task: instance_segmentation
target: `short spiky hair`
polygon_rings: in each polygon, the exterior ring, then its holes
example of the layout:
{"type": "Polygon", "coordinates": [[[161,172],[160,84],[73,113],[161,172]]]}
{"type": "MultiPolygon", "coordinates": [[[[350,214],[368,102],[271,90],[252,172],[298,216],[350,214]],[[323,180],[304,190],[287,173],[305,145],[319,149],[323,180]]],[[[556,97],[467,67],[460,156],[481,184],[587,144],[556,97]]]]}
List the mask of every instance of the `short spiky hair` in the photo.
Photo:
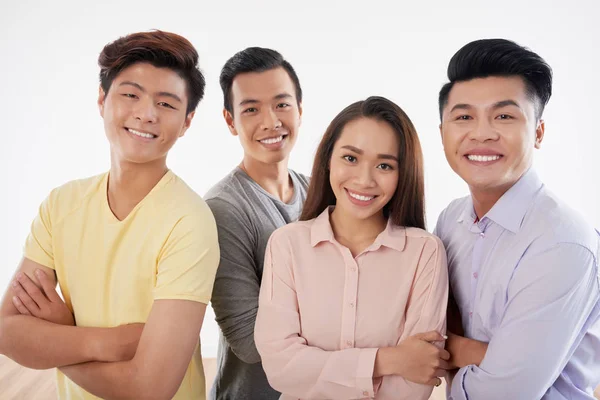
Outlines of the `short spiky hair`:
{"type": "Polygon", "coordinates": [[[297,104],[301,104],[302,100],[302,91],[298,77],[294,69],[288,61],[286,61],[280,53],[272,49],[257,47],[250,47],[237,53],[228,60],[223,67],[220,76],[220,83],[224,97],[224,108],[228,111],[233,114],[231,94],[231,90],[234,78],[239,74],[251,72],[262,72],[281,67],[287,72],[293,82],[295,87],[297,104]]]}
{"type": "Polygon", "coordinates": [[[537,54],[511,41],[504,39],[484,39],[471,42],[463,47],[451,58],[447,72],[449,82],[442,87],[439,94],[439,108],[440,118],[442,118],[443,110],[447,103],[449,94],[455,82],[462,82],[477,78],[483,78],[493,76],[521,76],[526,86],[527,93],[535,103],[536,118],[540,118],[546,105],[551,97],[552,87],[552,71],[550,66],[537,54]]]}
{"type": "Polygon", "coordinates": [[[126,68],[136,63],[143,62],[148,63],[158,68],[169,68],[176,72],[180,77],[186,81],[188,102],[186,114],[195,110],[204,93],[205,85],[205,79],[198,67],[198,53],[191,43],[183,37],[173,33],[156,30],[157,31],[133,33],[120,38],[106,45],[99,56],[98,63],[100,67],[100,84],[105,93],[108,93],[112,83],[118,74],[126,68]]]}

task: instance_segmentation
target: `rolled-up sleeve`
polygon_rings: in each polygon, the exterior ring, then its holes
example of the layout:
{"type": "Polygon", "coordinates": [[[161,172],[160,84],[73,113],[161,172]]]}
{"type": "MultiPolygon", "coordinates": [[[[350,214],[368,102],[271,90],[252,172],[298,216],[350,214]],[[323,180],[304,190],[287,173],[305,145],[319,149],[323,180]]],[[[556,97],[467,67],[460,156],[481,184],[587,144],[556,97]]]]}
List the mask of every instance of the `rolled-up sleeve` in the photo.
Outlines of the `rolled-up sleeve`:
{"type": "Polygon", "coordinates": [[[561,373],[586,331],[596,318],[599,294],[597,261],[590,250],[577,244],[561,243],[548,248],[526,253],[517,266],[508,289],[505,313],[488,346],[487,352],[480,366],[470,365],[460,369],[453,381],[450,398],[454,400],[479,399],[501,399],[528,400],[541,398],[561,373]]]}
{"type": "Polygon", "coordinates": [[[373,398],[375,394],[373,373],[377,348],[354,348],[335,351],[328,351],[308,345],[306,341],[301,335],[300,317],[292,267],[291,247],[287,239],[276,231],[271,237],[266,250],[263,277],[260,292],[258,313],[255,331],[255,340],[269,382],[273,388],[287,395],[303,398],[326,398],[330,399],[373,398]]]}

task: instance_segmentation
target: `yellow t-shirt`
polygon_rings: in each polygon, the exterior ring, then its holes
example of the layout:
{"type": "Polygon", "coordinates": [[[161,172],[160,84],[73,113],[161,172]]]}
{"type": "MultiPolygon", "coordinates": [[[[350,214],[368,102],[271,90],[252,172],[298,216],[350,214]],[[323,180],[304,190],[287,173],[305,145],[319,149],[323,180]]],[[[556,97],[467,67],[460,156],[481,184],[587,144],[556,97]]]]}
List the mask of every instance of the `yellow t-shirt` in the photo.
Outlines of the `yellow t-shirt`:
{"type": "MultiPolygon", "coordinates": [[[[219,252],[216,225],[212,214],[205,201],[169,170],[160,181],[123,221],[119,221],[110,210],[107,200],[108,173],[98,176],[68,183],[52,191],[41,206],[25,245],[25,257],[55,270],[66,303],[74,313],[77,326],[98,327],[113,327],[125,324],[146,322],[154,300],[161,299],[184,299],[208,304],[219,259],[219,252]]],[[[205,399],[205,382],[199,343],[174,399],[205,399]]],[[[97,399],[58,371],[58,393],[60,399],[97,399]]]]}

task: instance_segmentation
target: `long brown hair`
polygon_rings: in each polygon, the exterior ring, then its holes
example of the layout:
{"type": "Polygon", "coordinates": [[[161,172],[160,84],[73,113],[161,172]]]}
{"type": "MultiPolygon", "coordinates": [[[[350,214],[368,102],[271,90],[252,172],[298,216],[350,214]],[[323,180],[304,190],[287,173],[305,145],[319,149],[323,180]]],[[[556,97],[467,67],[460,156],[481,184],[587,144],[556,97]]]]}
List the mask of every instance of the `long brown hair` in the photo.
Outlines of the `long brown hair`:
{"type": "Polygon", "coordinates": [[[383,210],[386,217],[391,219],[393,224],[400,226],[415,227],[425,229],[423,157],[420,142],[413,124],[409,118],[399,106],[384,97],[372,96],[363,101],[359,101],[348,106],[335,117],[328,127],[317,149],[307,196],[300,219],[304,221],[315,218],[323,212],[328,206],[336,204],[336,199],[330,184],[330,172],[329,167],[333,149],[344,128],[349,122],[362,118],[370,118],[388,123],[396,133],[399,140],[399,148],[398,152],[399,168],[398,184],[395,193],[383,210]]]}

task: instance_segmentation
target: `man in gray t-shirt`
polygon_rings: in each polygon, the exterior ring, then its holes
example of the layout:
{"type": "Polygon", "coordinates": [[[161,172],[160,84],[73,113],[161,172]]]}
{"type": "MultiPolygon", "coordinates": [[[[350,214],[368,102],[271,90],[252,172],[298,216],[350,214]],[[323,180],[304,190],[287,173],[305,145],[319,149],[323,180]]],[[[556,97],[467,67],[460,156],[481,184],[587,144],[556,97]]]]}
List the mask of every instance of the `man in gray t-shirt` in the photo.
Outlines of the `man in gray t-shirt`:
{"type": "Polygon", "coordinates": [[[266,244],[272,232],[276,229],[299,218],[306,195],[308,182],[306,177],[287,168],[289,156],[297,137],[302,111],[301,103],[302,93],[297,76],[291,65],[276,51],[256,47],[243,50],[228,60],[221,72],[220,81],[224,96],[224,116],[231,133],[239,138],[244,150],[244,157],[240,165],[212,188],[204,197],[216,218],[221,256],[211,301],[221,331],[215,380],[210,393],[210,400],[261,400],[278,399],[280,394],[269,385],[254,342],[254,330],[266,244]]]}

